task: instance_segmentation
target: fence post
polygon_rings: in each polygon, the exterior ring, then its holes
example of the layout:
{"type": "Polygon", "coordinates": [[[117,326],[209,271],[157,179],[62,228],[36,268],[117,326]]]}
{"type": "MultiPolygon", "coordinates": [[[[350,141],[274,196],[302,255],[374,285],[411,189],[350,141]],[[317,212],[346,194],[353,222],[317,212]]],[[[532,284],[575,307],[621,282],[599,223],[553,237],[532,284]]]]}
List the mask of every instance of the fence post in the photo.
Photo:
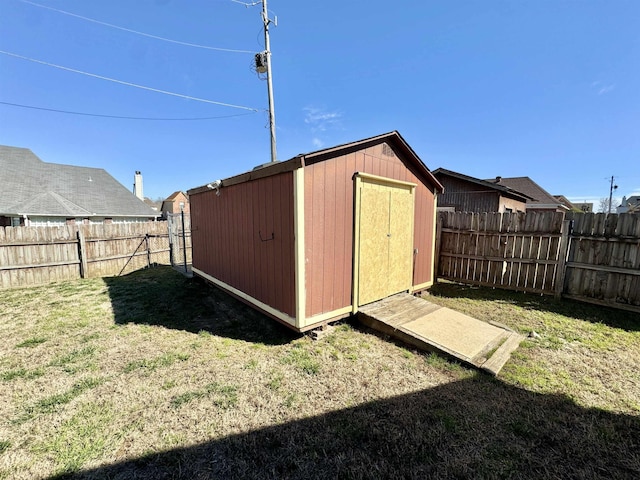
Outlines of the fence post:
{"type": "Polygon", "coordinates": [[[84,233],[81,227],[77,230],[78,246],[78,252],[80,263],[80,278],[86,278],[88,274],[87,269],[86,247],[86,243],[84,233]]]}
{"type": "Polygon", "coordinates": [[[175,264],[173,234],[174,236],[173,229],[174,231],[173,222],[173,218],[171,214],[167,212],[167,225],[169,245],[169,258],[172,268],[175,264]]]}
{"type": "Polygon", "coordinates": [[[188,273],[187,268],[187,256],[186,247],[187,249],[186,240],[185,224],[184,215],[184,210],[181,210],[182,233],[183,241],[183,250],[184,270],[186,275],[188,273]]]}
{"type": "Polygon", "coordinates": [[[558,255],[558,267],[556,271],[555,282],[555,288],[554,295],[556,299],[560,299],[564,290],[566,271],[566,267],[570,242],[570,238],[573,222],[572,220],[564,220],[562,226],[562,232],[558,255]]]}
{"type": "Polygon", "coordinates": [[[442,235],[442,231],[443,223],[442,214],[436,213],[436,222],[435,241],[434,264],[433,280],[436,284],[438,276],[440,259],[440,254],[442,235]]]}
{"type": "Polygon", "coordinates": [[[150,246],[149,243],[149,233],[146,233],[145,235],[146,247],[147,259],[148,267],[146,268],[150,268],[151,264],[150,246]]]}

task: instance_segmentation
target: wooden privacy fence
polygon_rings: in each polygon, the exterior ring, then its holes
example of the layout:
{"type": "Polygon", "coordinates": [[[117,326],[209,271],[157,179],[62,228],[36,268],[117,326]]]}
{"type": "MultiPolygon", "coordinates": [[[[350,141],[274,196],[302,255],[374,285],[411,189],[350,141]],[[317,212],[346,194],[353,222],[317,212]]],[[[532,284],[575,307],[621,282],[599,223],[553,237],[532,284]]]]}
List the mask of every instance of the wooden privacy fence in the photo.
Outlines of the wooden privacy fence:
{"type": "Polygon", "coordinates": [[[438,214],[436,277],[459,282],[536,293],[562,295],[576,299],[640,312],[640,214],[607,215],[603,214],[561,213],[464,213],[442,212],[438,214]]]}
{"type": "Polygon", "coordinates": [[[45,284],[51,282],[90,277],[98,277],[120,275],[154,264],[169,264],[169,238],[166,221],[128,224],[104,224],[51,227],[8,227],[0,228],[0,288],[4,288],[45,284]]]}
{"type": "Polygon", "coordinates": [[[615,215],[595,214],[586,215],[571,214],[566,217],[572,221],[571,241],[567,257],[566,272],[563,295],[567,297],[628,309],[640,312],[640,214],[625,214],[615,215]]]}

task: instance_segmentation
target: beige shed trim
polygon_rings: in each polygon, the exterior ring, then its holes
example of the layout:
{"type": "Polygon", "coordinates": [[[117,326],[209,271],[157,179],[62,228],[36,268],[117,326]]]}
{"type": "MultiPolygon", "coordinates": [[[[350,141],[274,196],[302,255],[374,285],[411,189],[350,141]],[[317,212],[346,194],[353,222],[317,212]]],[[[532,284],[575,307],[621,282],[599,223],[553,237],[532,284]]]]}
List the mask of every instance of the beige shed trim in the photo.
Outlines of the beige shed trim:
{"type": "Polygon", "coordinates": [[[294,212],[295,260],[295,327],[300,328],[308,324],[305,320],[306,310],[306,299],[305,240],[305,220],[304,216],[305,210],[304,200],[305,196],[304,185],[305,185],[304,172],[304,168],[299,168],[294,171],[293,178],[294,212]]]}
{"type": "Polygon", "coordinates": [[[335,320],[346,317],[350,315],[352,311],[352,307],[352,305],[328,312],[323,313],[312,316],[305,319],[305,325],[300,326],[300,331],[304,331],[315,327],[322,324],[323,322],[331,320],[335,320]]]}
{"type": "Polygon", "coordinates": [[[373,183],[378,183],[387,186],[396,186],[411,187],[416,188],[417,184],[375,175],[360,172],[356,172],[354,176],[357,182],[357,178],[373,183]]]}
{"type": "Polygon", "coordinates": [[[209,281],[215,285],[245,301],[256,307],[271,316],[285,323],[295,327],[296,323],[296,320],[288,315],[264,303],[229,285],[222,281],[217,279],[194,267],[193,266],[192,271],[199,276],[209,281]]]}
{"type": "Polygon", "coordinates": [[[433,281],[429,281],[421,284],[415,285],[413,286],[411,291],[414,292],[418,292],[430,287],[433,285],[433,281]]]}

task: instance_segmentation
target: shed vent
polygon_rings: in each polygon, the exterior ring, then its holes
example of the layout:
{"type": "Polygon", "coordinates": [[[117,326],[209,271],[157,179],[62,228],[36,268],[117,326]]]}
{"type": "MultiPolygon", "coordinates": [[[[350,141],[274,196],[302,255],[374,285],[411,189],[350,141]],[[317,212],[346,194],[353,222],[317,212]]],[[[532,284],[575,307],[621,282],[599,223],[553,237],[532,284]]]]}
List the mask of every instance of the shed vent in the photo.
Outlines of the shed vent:
{"type": "Polygon", "coordinates": [[[390,157],[394,157],[395,155],[393,150],[386,142],[385,144],[384,142],[382,151],[383,155],[390,157]]]}

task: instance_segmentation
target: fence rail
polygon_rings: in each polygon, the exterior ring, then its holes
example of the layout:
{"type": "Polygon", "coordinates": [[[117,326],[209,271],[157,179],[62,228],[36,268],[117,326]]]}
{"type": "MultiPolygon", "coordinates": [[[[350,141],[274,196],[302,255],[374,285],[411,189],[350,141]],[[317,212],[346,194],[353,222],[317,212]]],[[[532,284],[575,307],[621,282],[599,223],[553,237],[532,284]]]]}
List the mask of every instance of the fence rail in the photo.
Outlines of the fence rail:
{"type": "Polygon", "coordinates": [[[104,224],[52,227],[0,227],[0,288],[6,288],[44,284],[52,282],[88,277],[98,277],[125,274],[152,264],[170,264],[169,251],[169,235],[166,221],[134,224],[104,224]]]}
{"type": "Polygon", "coordinates": [[[440,278],[471,284],[567,297],[640,312],[640,214],[606,215],[602,214],[524,213],[501,214],[497,213],[463,213],[443,212],[438,215],[436,276],[440,278]]]}

